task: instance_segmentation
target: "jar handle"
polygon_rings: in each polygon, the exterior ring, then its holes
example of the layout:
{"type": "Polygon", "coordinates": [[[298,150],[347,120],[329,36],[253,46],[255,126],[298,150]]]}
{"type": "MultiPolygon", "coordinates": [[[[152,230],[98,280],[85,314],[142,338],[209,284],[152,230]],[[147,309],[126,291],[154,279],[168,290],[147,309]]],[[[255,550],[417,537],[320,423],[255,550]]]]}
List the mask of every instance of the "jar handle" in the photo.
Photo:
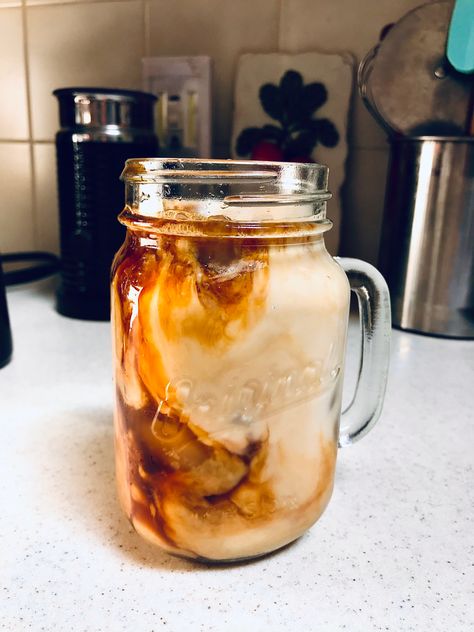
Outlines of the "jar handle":
{"type": "Polygon", "coordinates": [[[361,354],[357,383],[352,401],[342,414],[338,446],[343,447],[351,444],[363,437],[376,423],[381,413],[386,386],[390,355],[391,315],[389,290],[383,277],[375,267],[361,260],[349,258],[335,258],[348,276],[351,289],[357,296],[362,337],[361,354]]]}

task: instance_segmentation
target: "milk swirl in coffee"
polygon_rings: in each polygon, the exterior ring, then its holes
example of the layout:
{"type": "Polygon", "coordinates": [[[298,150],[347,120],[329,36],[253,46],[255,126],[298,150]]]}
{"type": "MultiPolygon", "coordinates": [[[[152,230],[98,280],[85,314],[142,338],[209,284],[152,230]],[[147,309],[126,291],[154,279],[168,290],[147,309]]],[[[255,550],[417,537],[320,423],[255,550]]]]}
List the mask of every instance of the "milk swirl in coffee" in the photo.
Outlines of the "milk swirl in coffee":
{"type": "Polygon", "coordinates": [[[121,502],[136,531],[171,553],[211,560],[231,560],[263,554],[294,540],[316,521],[325,508],[332,491],[336,455],[349,291],[346,276],[325,250],[322,236],[316,229],[311,235],[277,226],[245,240],[217,221],[201,222],[197,234],[175,230],[176,220],[164,220],[151,228],[131,230],[115,261],[113,275],[113,312],[117,393],[116,432],[117,478],[121,502]]]}

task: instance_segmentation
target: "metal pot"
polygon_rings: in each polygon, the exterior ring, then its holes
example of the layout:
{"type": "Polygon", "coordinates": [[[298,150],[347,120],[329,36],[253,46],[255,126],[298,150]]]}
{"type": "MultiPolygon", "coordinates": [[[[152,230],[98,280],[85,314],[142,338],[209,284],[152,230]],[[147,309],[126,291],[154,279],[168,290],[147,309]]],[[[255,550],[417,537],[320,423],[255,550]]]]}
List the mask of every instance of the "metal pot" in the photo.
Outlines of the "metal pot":
{"type": "Polygon", "coordinates": [[[384,220],[378,266],[387,280],[391,292],[393,324],[404,329],[443,336],[474,338],[474,137],[438,137],[399,138],[391,140],[391,154],[387,182],[384,220]]]}

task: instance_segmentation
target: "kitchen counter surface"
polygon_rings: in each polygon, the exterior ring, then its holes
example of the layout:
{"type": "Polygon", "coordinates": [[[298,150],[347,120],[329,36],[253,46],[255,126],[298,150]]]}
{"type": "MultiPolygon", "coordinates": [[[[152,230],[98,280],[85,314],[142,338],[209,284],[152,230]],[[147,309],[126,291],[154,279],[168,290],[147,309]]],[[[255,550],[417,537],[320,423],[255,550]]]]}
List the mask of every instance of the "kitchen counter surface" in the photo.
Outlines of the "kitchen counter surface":
{"type": "MultiPolygon", "coordinates": [[[[474,342],[439,339],[393,331],[391,371],[384,410],[378,426],[357,445],[340,451],[334,495],[323,517],[303,538],[280,552],[251,563],[211,567],[174,558],[153,549],[133,532],[117,503],[114,484],[111,360],[109,324],[69,320],[54,313],[51,283],[44,282],[8,291],[15,349],[13,363],[0,371],[0,411],[2,435],[0,443],[0,629],[9,631],[108,632],[207,631],[340,631],[467,631],[474,622],[474,489],[473,466],[474,440],[474,342]]],[[[355,322],[351,326],[348,355],[347,399],[356,370],[358,337],[355,322]]]]}

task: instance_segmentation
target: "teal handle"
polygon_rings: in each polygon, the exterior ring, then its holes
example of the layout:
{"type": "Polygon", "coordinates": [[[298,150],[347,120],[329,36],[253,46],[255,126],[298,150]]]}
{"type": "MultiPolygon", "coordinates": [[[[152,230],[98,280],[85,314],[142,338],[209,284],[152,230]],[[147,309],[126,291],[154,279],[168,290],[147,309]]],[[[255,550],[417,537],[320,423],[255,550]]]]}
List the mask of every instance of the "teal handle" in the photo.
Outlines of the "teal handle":
{"type": "Polygon", "coordinates": [[[456,0],[454,7],[448,32],[447,49],[447,58],[454,68],[460,72],[465,73],[472,73],[474,70],[474,0],[456,0]]]}

